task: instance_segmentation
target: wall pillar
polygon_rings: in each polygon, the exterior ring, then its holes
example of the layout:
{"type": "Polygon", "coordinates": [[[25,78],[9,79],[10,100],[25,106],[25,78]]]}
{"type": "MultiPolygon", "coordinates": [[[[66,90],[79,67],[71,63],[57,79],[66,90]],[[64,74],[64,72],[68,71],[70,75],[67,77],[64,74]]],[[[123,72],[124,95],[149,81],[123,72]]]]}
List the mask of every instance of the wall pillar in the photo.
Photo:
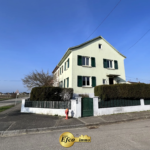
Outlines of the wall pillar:
{"type": "Polygon", "coordinates": [[[144,103],[144,99],[140,99],[141,106],[142,106],[146,105],[144,103]]]}
{"type": "Polygon", "coordinates": [[[76,118],[81,117],[81,98],[83,97],[77,97],[76,100],[76,115],[77,113],[76,117],[78,117],[76,118]]]}
{"type": "Polygon", "coordinates": [[[76,97],[75,99],[71,100],[71,116],[76,118],[81,117],[81,97],[76,97]]]}
{"type": "Polygon", "coordinates": [[[98,96],[94,96],[96,97],[93,97],[93,114],[94,116],[98,116],[98,96]]]}
{"type": "Polygon", "coordinates": [[[24,112],[25,106],[25,99],[22,99],[21,108],[21,112],[24,112]]]}

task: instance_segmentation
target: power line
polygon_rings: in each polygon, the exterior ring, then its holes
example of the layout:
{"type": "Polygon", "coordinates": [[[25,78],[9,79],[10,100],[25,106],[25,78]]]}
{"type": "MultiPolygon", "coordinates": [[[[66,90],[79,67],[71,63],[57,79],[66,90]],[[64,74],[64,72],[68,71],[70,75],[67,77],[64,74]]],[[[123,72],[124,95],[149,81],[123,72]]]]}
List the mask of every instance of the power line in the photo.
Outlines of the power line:
{"type": "Polygon", "coordinates": [[[129,48],[128,49],[128,50],[138,43],[150,30],[150,29],[148,30],[147,31],[147,32],[138,40],[129,48]]]}
{"type": "Polygon", "coordinates": [[[98,29],[101,25],[108,17],[119,4],[121,1],[122,0],[120,0],[110,12],[103,20],[98,26],[90,35],[86,40],[98,29]]]}
{"type": "MultiPolygon", "coordinates": [[[[136,79],[137,77],[133,77],[125,76],[128,78],[132,78],[136,79]]],[[[137,79],[146,80],[148,81],[148,79],[144,79],[139,78],[137,79]]]]}

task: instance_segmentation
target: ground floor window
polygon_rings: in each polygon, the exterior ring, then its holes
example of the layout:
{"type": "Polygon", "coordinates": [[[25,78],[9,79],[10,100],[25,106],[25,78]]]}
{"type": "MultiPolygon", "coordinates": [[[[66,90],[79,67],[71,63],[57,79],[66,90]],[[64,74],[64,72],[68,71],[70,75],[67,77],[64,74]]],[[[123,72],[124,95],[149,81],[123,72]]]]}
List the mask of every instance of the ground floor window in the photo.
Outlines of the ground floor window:
{"type": "Polygon", "coordinates": [[[81,81],[83,81],[82,85],[85,86],[90,86],[90,77],[87,77],[83,76],[83,80],[81,81]]]}
{"type": "Polygon", "coordinates": [[[106,79],[103,79],[103,84],[106,84],[106,79]]]}

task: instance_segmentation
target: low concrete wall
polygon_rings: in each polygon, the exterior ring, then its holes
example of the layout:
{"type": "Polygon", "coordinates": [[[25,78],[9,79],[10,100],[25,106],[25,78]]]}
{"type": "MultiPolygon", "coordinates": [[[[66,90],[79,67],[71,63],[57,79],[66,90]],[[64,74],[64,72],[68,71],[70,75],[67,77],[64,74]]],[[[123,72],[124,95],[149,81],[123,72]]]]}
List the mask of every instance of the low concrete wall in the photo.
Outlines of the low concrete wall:
{"type": "Polygon", "coordinates": [[[150,110],[150,105],[144,105],[144,101],[142,98],[140,101],[141,105],[137,106],[133,106],[119,107],[102,108],[98,108],[98,97],[94,97],[93,99],[93,103],[94,115],[95,116],[107,115],[121,113],[133,112],[144,111],[150,110]]]}
{"type": "MultiPolygon", "coordinates": [[[[25,99],[22,100],[21,108],[21,112],[24,113],[33,113],[37,114],[52,115],[65,116],[65,109],[58,109],[42,108],[37,108],[29,107],[25,107],[25,99]]],[[[77,118],[80,117],[81,117],[81,98],[79,97],[77,98],[75,99],[77,100],[71,100],[71,109],[69,109],[69,113],[68,116],[77,118]]]]}

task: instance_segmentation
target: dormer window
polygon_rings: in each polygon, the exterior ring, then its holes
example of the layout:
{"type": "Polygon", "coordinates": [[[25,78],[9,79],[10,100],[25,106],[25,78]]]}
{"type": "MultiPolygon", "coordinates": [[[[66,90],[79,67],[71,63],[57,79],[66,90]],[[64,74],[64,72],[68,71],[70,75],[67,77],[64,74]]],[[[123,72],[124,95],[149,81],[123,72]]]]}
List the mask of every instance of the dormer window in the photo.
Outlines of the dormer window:
{"type": "Polygon", "coordinates": [[[102,44],[99,44],[99,49],[102,49],[102,44]]]}

